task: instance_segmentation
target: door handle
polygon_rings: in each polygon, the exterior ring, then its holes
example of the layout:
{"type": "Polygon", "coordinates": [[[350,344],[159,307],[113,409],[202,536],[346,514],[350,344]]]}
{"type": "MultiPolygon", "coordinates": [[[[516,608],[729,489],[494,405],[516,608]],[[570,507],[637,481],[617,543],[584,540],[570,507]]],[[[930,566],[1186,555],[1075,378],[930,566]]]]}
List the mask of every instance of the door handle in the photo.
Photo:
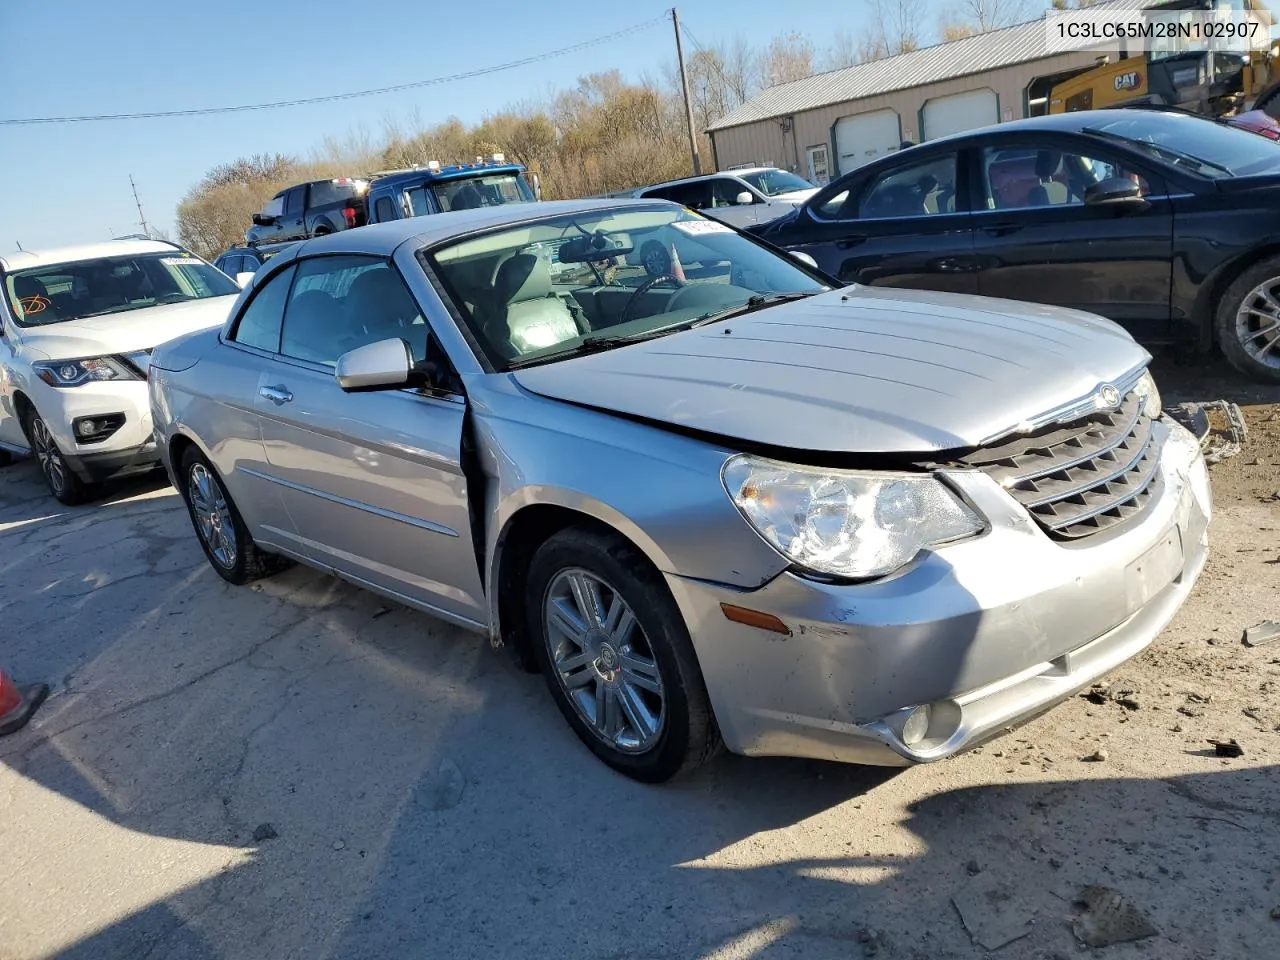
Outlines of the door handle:
{"type": "Polygon", "coordinates": [[[1004,236],[1018,231],[1022,229],[1022,225],[1014,223],[1000,223],[984,228],[984,232],[991,236],[1004,236]]]}
{"type": "Polygon", "coordinates": [[[292,401],[293,397],[292,393],[282,386],[266,386],[259,389],[259,393],[262,398],[267,399],[279,406],[292,401]]]}
{"type": "Polygon", "coordinates": [[[855,235],[843,238],[836,243],[836,247],[841,250],[848,249],[859,245],[865,242],[866,237],[861,235],[855,235]]]}

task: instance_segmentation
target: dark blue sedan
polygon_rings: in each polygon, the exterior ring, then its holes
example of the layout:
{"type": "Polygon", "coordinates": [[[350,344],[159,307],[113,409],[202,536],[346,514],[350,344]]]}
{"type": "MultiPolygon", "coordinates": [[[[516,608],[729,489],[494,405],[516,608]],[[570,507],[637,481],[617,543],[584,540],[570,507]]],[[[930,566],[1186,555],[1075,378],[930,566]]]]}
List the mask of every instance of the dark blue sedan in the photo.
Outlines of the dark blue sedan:
{"type": "Polygon", "coordinates": [[[1113,319],[1149,344],[1172,343],[1206,353],[1216,344],[1234,366],[1257,380],[1280,384],[1280,144],[1221,122],[1176,111],[1119,109],[1053,115],[1002,124],[918,145],[841,176],[792,213],[751,231],[773,244],[811,255],[823,270],[844,282],[953,291],[1077,308],[1113,319]]]}

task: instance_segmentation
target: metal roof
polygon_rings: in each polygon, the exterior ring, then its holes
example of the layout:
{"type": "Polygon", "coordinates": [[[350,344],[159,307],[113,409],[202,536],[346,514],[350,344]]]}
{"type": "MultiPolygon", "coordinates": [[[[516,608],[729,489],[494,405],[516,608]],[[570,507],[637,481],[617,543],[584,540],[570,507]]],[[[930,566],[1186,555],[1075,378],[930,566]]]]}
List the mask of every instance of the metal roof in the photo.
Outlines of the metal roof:
{"type": "MultiPolygon", "coordinates": [[[[708,127],[707,133],[805,111],[1009,66],[1050,56],[1046,45],[1045,20],[1041,19],[924,48],[908,53],[815,75],[766,89],[708,127]]],[[[1156,5],[1152,0],[1109,0],[1090,9],[1140,9],[1156,5]]]]}

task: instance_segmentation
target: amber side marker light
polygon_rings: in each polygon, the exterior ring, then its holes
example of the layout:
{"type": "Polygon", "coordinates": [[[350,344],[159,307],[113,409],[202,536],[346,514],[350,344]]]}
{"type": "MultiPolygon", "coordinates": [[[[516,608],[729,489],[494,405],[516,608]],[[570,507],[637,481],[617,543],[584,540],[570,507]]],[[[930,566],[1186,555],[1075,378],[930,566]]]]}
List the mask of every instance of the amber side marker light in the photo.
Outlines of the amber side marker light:
{"type": "Polygon", "coordinates": [[[722,602],[720,606],[725,617],[731,621],[785,635],[791,635],[791,631],[784,622],[774,615],[722,602]]]}

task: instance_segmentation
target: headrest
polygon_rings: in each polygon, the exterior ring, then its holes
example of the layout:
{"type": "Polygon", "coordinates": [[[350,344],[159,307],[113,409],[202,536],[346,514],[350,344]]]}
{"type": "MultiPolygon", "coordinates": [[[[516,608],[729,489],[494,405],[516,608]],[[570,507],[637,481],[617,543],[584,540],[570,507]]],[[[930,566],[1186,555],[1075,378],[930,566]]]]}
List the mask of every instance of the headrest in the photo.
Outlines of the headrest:
{"type": "Polygon", "coordinates": [[[544,259],[529,253],[521,253],[511,257],[502,264],[498,271],[495,282],[495,288],[500,301],[506,304],[546,297],[554,293],[549,266],[544,259]]]}

